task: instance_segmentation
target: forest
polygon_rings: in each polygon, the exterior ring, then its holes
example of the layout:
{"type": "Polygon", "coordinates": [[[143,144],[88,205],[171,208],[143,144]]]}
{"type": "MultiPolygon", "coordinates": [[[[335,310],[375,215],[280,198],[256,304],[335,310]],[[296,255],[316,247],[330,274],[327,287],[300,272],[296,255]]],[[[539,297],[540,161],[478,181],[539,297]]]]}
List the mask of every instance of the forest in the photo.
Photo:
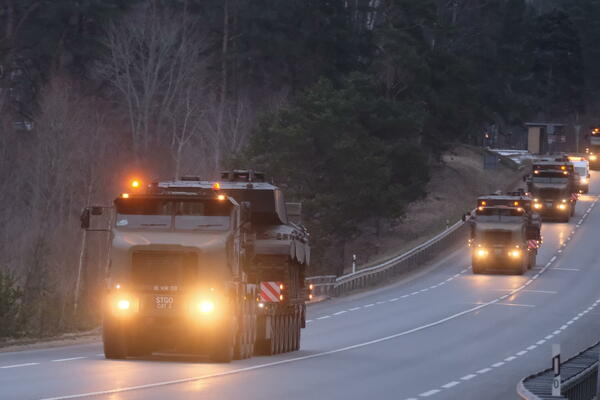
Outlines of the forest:
{"type": "Polygon", "coordinates": [[[506,147],[519,144],[514,132],[528,120],[598,121],[600,81],[600,0],[0,0],[0,337],[43,336],[97,327],[106,259],[106,237],[86,238],[79,226],[79,214],[87,204],[109,204],[131,175],[150,181],[193,175],[215,178],[221,169],[236,167],[263,170],[283,187],[289,200],[302,201],[314,248],[312,274],[337,273],[339,266],[321,261],[322,252],[360,234],[361,223],[378,219],[401,218],[407,204],[424,197],[430,167],[452,143],[482,145],[485,131],[496,130],[506,147]]]}

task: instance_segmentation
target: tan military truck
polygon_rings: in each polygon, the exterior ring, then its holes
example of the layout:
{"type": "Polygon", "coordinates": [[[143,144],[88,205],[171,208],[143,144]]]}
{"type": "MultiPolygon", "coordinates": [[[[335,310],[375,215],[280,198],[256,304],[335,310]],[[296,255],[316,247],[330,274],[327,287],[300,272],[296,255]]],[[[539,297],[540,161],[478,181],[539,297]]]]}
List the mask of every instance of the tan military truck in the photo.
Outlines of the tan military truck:
{"type": "Polygon", "coordinates": [[[480,200],[480,205],[476,208],[474,216],[470,219],[471,227],[471,237],[470,242],[473,273],[478,274],[490,271],[506,272],[516,274],[523,274],[536,264],[536,257],[541,238],[531,227],[530,218],[524,208],[520,206],[488,205],[486,200],[480,200]]]}
{"type": "Polygon", "coordinates": [[[105,356],[110,359],[143,356],[159,350],[208,355],[216,362],[228,362],[233,359],[250,357],[254,350],[258,306],[256,285],[249,283],[241,265],[244,250],[241,245],[241,210],[237,201],[223,193],[207,190],[190,193],[164,190],[148,194],[123,194],[114,200],[113,207],[91,207],[84,210],[81,219],[83,228],[90,229],[90,217],[110,213],[110,232],[112,240],[110,250],[110,264],[106,284],[102,332],[105,356]]]}

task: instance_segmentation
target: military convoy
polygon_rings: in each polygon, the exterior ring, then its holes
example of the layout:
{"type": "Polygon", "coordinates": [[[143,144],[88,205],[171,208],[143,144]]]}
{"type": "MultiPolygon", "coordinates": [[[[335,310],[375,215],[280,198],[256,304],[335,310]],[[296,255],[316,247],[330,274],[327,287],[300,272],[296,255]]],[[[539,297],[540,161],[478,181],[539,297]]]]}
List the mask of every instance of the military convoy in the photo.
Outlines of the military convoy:
{"type": "Polygon", "coordinates": [[[290,221],[289,209],[296,209],[295,216],[300,217],[300,204],[286,204],[280,188],[266,182],[262,173],[242,170],[223,173],[221,182],[203,181],[196,177],[185,177],[178,181],[158,182],[148,185],[146,193],[124,193],[115,200],[113,207],[88,207],[82,215],[82,228],[90,229],[90,217],[109,214],[112,243],[110,250],[110,268],[107,279],[107,294],[103,312],[103,343],[106,358],[121,358],[146,355],[156,351],[173,351],[208,355],[213,361],[223,362],[250,357],[256,352],[267,355],[298,350],[300,345],[300,331],[306,324],[306,302],[312,295],[310,286],[305,284],[305,273],[310,260],[309,233],[300,223],[290,221]]]}

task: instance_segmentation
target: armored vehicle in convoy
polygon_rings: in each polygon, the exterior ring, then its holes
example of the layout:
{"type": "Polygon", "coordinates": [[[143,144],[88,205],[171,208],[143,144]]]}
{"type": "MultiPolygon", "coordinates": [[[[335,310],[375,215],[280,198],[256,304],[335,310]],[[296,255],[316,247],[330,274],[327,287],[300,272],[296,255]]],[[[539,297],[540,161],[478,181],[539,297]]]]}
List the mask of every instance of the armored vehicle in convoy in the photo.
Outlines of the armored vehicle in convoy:
{"type": "Polygon", "coordinates": [[[298,349],[300,344],[300,329],[305,327],[306,315],[305,300],[311,297],[311,286],[305,284],[306,271],[310,261],[309,233],[301,224],[301,205],[297,203],[286,203],[282,191],[276,185],[266,182],[264,173],[247,170],[235,170],[221,173],[221,181],[203,181],[196,177],[184,177],[181,181],[161,182],[152,186],[152,190],[164,190],[194,193],[212,189],[231,197],[242,205],[244,218],[241,228],[244,252],[241,264],[244,275],[249,283],[256,285],[258,292],[258,314],[256,322],[256,350],[262,354],[274,354],[298,349]]]}
{"type": "Polygon", "coordinates": [[[532,199],[520,193],[508,193],[482,196],[478,198],[475,213],[470,219],[471,233],[470,242],[473,272],[477,274],[492,270],[522,274],[529,268],[535,266],[538,249],[542,242],[541,231],[541,220],[538,214],[531,209],[532,199]]]}
{"type": "Polygon", "coordinates": [[[159,350],[208,355],[213,361],[223,362],[250,357],[257,351],[267,355],[296,350],[300,347],[300,329],[305,326],[306,300],[311,296],[311,289],[304,280],[310,254],[307,231],[300,225],[288,221],[285,203],[280,189],[264,181],[262,176],[249,171],[246,176],[240,171],[235,171],[222,183],[189,178],[178,181],[153,183],[147,186],[147,193],[124,193],[115,200],[113,207],[89,207],[82,213],[82,228],[90,229],[90,216],[110,215],[111,246],[106,299],[103,312],[103,337],[105,358],[122,358],[130,356],[143,356],[159,350]]]}
{"type": "Polygon", "coordinates": [[[533,209],[544,217],[551,218],[555,218],[563,222],[568,222],[570,217],[574,215],[577,200],[577,196],[579,181],[579,176],[575,171],[574,166],[571,162],[561,160],[559,161],[548,161],[534,162],[532,169],[532,173],[527,181],[528,191],[533,199],[533,209]]]}

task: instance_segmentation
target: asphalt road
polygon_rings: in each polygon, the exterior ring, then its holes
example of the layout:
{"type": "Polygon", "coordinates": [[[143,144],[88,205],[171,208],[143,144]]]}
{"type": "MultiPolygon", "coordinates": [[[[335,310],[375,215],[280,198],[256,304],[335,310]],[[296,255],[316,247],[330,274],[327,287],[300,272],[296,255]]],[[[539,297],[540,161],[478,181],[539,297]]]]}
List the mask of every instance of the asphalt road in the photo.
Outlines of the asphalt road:
{"type": "Polygon", "coordinates": [[[600,207],[596,207],[596,194],[600,192],[600,174],[592,173],[591,195],[580,198],[575,216],[570,223],[544,223],[543,228],[544,243],[538,258],[538,266],[523,276],[497,275],[472,275],[467,248],[452,253],[408,279],[383,288],[313,305],[309,309],[310,322],[303,332],[301,351],[271,357],[257,357],[224,365],[184,356],[157,355],[147,359],[114,361],[103,359],[101,343],[0,354],[0,399],[62,399],[94,396],[107,399],[345,399],[516,399],[516,382],[524,376],[550,366],[552,343],[561,343],[564,359],[600,339],[600,207]]]}

